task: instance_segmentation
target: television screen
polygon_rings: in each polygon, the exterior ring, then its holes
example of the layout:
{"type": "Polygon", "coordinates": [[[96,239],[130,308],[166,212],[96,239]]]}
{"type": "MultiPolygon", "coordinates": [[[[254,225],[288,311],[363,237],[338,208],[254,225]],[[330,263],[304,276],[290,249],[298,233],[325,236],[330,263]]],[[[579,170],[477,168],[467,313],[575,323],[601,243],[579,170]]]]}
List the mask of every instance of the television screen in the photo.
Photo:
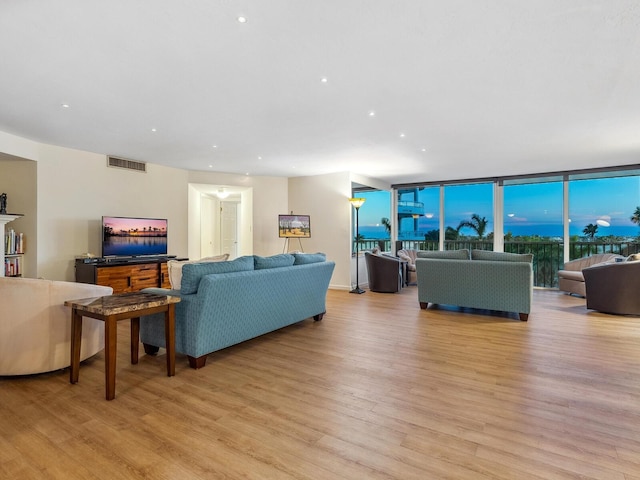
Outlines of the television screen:
{"type": "Polygon", "coordinates": [[[310,215],[279,215],[279,238],[310,238],[311,234],[310,225],[310,215]]]}
{"type": "Polygon", "coordinates": [[[126,256],[167,255],[167,219],[158,219],[102,216],[102,256],[126,256]]]}

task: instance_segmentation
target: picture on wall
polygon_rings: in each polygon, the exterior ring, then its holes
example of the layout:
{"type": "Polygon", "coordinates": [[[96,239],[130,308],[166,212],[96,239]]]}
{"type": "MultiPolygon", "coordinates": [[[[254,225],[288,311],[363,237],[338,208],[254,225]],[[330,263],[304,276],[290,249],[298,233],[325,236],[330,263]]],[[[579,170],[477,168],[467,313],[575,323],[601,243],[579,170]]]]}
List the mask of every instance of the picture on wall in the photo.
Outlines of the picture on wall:
{"type": "Polygon", "coordinates": [[[279,238],[311,238],[310,221],[310,215],[279,215],[279,238]]]}

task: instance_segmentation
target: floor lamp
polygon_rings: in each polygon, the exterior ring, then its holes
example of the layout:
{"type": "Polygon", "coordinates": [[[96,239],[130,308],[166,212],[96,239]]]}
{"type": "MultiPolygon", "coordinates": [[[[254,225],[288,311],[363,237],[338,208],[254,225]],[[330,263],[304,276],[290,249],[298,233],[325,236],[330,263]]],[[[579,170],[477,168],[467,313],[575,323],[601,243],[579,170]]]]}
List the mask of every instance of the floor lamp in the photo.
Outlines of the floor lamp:
{"type": "Polygon", "coordinates": [[[365,291],[359,288],[359,209],[363,204],[365,202],[365,198],[350,198],[351,205],[355,208],[356,212],[356,234],[355,238],[356,246],[356,284],[355,288],[350,291],[350,293],[359,294],[365,293],[365,291]]]}

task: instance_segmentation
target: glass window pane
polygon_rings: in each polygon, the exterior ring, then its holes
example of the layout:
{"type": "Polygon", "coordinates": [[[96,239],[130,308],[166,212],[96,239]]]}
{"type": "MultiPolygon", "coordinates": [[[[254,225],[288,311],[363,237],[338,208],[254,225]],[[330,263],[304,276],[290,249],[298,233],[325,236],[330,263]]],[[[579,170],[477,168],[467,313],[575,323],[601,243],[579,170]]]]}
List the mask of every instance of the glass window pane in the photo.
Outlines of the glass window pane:
{"type": "Polygon", "coordinates": [[[505,242],[512,239],[529,240],[533,238],[552,238],[556,240],[562,240],[563,234],[563,182],[553,182],[551,183],[542,183],[505,186],[503,190],[504,198],[504,228],[505,242]]]}
{"type": "Polygon", "coordinates": [[[631,220],[640,204],[640,177],[635,176],[569,181],[569,210],[570,224],[569,231],[571,243],[570,254],[570,259],[579,258],[597,253],[611,252],[626,255],[633,253],[637,248],[637,243],[640,227],[631,220]]]}
{"type": "Polygon", "coordinates": [[[557,271],[564,262],[563,235],[563,181],[556,182],[513,185],[505,185],[503,189],[504,209],[504,251],[512,253],[529,253],[533,254],[534,285],[542,287],[557,287],[557,271]]]}
{"type": "Polygon", "coordinates": [[[472,248],[493,250],[493,183],[483,183],[481,184],[451,185],[445,187],[444,200],[445,240],[445,249],[472,248]]]}
{"type": "Polygon", "coordinates": [[[386,191],[375,190],[375,191],[354,192],[353,195],[360,198],[366,198],[364,204],[360,207],[359,218],[360,249],[369,250],[377,247],[384,246],[383,251],[390,251],[390,234],[391,196],[390,192],[386,191]]]}
{"type": "Polygon", "coordinates": [[[439,211],[440,187],[435,186],[431,187],[418,187],[398,190],[398,240],[402,241],[403,248],[437,250],[439,239],[439,211]]]}

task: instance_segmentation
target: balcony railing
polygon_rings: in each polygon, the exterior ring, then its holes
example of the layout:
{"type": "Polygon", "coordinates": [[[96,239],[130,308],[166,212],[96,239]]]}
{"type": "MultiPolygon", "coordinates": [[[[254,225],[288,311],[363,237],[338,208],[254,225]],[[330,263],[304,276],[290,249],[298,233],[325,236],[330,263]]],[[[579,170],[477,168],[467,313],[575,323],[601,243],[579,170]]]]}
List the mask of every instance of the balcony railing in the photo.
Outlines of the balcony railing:
{"type": "MultiPolygon", "coordinates": [[[[511,253],[529,253],[533,254],[534,285],[538,287],[558,287],[557,273],[564,265],[564,243],[550,241],[530,242],[504,241],[504,251],[511,253]]],[[[569,250],[571,260],[599,253],[612,253],[624,256],[640,252],[640,241],[636,239],[632,241],[601,242],[597,241],[581,241],[571,242],[569,250]]],[[[493,241],[481,240],[445,240],[445,250],[471,249],[493,250],[493,241]]],[[[399,240],[402,248],[420,250],[439,250],[439,241],[399,240]]],[[[365,250],[380,246],[378,242],[383,242],[385,251],[390,251],[390,240],[364,240],[359,243],[359,249],[365,250]]]]}

